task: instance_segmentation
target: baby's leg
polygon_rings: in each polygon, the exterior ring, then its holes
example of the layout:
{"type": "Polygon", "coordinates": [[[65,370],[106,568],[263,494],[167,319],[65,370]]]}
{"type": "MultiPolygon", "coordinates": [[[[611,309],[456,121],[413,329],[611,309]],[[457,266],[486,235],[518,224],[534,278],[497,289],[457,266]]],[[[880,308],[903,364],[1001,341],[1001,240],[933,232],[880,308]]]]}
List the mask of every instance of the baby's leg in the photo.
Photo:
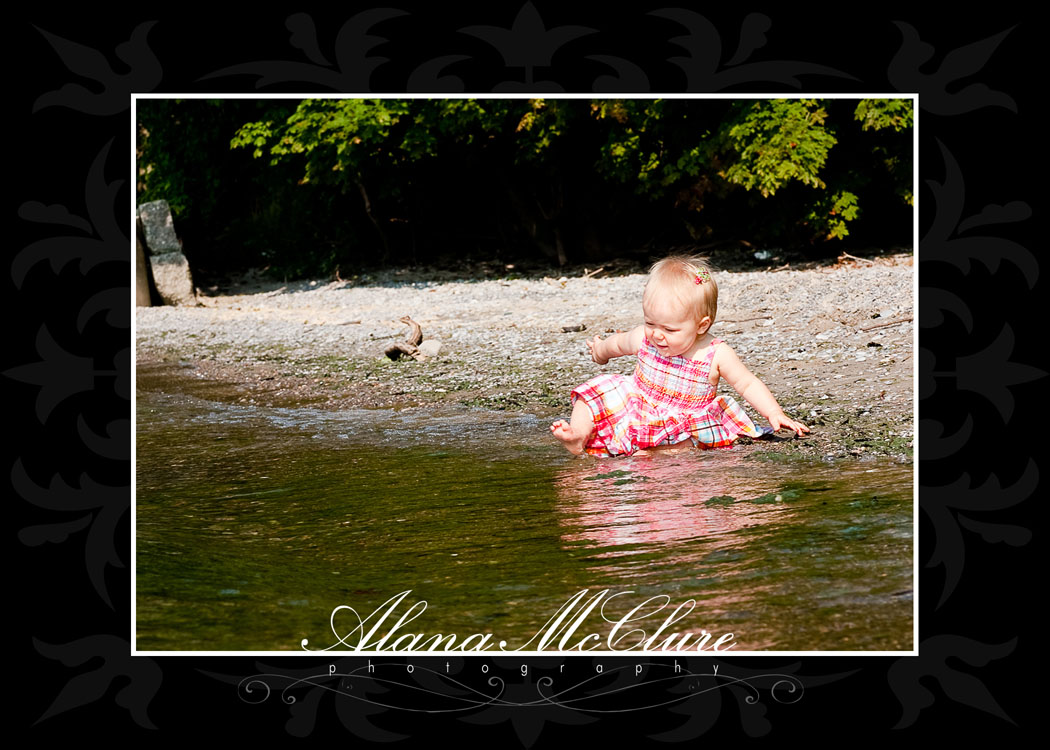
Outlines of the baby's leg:
{"type": "Polygon", "coordinates": [[[585,446],[593,431],[593,420],[590,410],[582,400],[578,399],[574,405],[570,421],[559,420],[552,424],[550,428],[553,435],[563,442],[571,453],[578,455],[583,453],[585,446]]]}

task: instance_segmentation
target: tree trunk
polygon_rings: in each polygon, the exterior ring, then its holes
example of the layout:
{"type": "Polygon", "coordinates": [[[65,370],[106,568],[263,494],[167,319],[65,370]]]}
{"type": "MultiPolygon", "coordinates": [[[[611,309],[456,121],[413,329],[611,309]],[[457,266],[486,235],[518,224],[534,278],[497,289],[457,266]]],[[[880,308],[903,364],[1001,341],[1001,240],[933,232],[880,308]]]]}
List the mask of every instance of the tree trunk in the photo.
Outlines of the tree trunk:
{"type": "Polygon", "coordinates": [[[558,262],[559,266],[562,267],[568,263],[562,238],[562,233],[559,226],[555,225],[553,229],[558,262]]]}
{"type": "Polygon", "coordinates": [[[354,183],[357,185],[363,201],[365,211],[368,217],[373,224],[379,236],[383,249],[383,256],[384,260],[389,257],[390,248],[386,234],[383,230],[379,222],[373,213],[370,199],[362,181],[358,180],[354,183]]]}

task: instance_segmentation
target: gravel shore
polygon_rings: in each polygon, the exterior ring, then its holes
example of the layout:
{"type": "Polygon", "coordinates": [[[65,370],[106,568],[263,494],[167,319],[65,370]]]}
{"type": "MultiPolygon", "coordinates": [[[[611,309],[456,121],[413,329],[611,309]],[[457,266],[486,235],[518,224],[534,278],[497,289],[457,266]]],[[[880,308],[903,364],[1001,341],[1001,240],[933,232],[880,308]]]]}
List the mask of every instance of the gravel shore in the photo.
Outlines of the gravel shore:
{"type": "MultiPolygon", "coordinates": [[[[584,339],[639,325],[644,275],[511,278],[484,280],[434,280],[409,271],[393,271],[345,282],[244,283],[224,293],[203,293],[198,307],[138,308],[136,319],[138,388],[190,389],[220,400],[278,406],[419,408],[435,404],[528,412],[547,418],[568,417],[570,389],[600,372],[633,372],[633,358],[620,358],[601,368],[589,359],[584,339]],[[390,361],[382,353],[390,344],[406,340],[405,314],[421,325],[424,339],[440,341],[440,353],[425,360],[390,361]]],[[[897,255],[866,262],[811,269],[717,273],[719,311],[712,333],[727,340],[744,362],[768,386],[789,415],[809,424],[814,433],[803,439],[760,441],[766,450],[835,458],[879,455],[911,460],[913,441],[914,300],[912,255],[897,255]]]]}

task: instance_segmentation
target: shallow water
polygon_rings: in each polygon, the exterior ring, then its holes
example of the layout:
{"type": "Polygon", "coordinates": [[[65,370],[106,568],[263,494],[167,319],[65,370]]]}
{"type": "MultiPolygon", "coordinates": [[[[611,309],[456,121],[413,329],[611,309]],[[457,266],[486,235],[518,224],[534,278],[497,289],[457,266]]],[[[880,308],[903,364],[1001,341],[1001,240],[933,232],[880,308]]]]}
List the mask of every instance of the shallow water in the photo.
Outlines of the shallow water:
{"type": "MultiPolygon", "coordinates": [[[[704,452],[684,451],[606,460],[571,456],[548,434],[548,420],[517,414],[419,409],[407,411],[341,411],[245,407],[139,388],[137,408],[137,645],[140,650],[299,650],[304,637],[314,649],[336,644],[328,620],[337,606],[350,605],[364,618],[397,594],[412,590],[387,626],[418,599],[428,602],[424,613],[396,633],[491,634],[511,649],[526,645],[570,597],[579,592],[618,594],[604,610],[611,621],[652,597],[668,596],[669,606],[636,626],[651,634],[679,603],[695,599],[695,609],[664,632],[733,633],[734,650],[904,650],[912,648],[912,467],[888,461],[829,463],[781,459],[776,451],[744,447],[704,452]]],[[[568,645],[593,632],[604,638],[612,626],[596,608],[568,645]]]]}

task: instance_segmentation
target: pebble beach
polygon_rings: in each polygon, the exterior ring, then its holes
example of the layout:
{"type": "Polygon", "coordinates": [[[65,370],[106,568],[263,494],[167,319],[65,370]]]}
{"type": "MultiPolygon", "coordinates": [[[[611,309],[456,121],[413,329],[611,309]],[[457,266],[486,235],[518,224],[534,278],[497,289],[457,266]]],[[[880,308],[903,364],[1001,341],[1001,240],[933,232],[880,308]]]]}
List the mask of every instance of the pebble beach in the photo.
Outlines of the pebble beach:
{"type": "MultiPolygon", "coordinates": [[[[619,358],[602,367],[590,360],[584,340],[640,325],[644,274],[591,272],[470,279],[410,270],[393,270],[346,280],[319,280],[279,283],[248,277],[229,287],[200,290],[196,306],[136,308],[136,374],[139,388],[176,388],[224,401],[265,406],[309,406],[323,408],[465,409],[528,412],[549,420],[569,416],[569,391],[600,372],[633,372],[633,358],[619,358]],[[404,315],[421,325],[424,340],[441,344],[436,356],[390,361],[383,350],[408,338],[404,315]]],[[[767,384],[787,413],[813,428],[810,436],[762,441],[759,449],[833,459],[887,456],[910,462],[914,445],[915,289],[913,255],[897,255],[827,266],[715,273],[719,294],[718,316],[711,333],[726,340],[750,369],[767,384]]],[[[758,423],[765,424],[753,409],[746,407],[758,423]]],[[[544,431],[537,440],[556,440],[544,431]]]]}

